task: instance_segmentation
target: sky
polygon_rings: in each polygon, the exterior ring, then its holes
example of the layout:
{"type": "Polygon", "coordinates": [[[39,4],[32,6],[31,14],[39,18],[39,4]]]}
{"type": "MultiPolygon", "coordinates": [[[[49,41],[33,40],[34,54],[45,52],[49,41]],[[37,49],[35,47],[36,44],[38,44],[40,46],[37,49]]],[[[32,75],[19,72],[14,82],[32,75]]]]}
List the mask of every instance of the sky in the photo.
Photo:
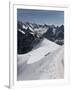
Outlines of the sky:
{"type": "Polygon", "coordinates": [[[17,20],[24,22],[29,22],[39,24],[44,24],[51,25],[55,25],[59,26],[63,24],[64,24],[64,11],[56,11],[52,10],[54,11],[50,10],[39,10],[25,9],[17,9],[17,20]]]}

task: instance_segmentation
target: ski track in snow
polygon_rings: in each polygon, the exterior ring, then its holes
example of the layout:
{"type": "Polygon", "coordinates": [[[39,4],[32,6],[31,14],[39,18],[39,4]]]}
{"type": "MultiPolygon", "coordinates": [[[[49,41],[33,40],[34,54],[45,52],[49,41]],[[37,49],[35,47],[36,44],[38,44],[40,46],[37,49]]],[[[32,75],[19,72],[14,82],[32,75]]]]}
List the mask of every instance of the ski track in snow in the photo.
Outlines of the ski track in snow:
{"type": "Polygon", "coordinates": [[[17,78],[19,80],[57,79],[58,78],[59,79],[59,78],[64,78],[63,74],[64,75],[64,66],[63,66],[63,62],[65,62],[63,61],[64,59],[63,59],[63,53],[65,53],[63,52],[64,50],[63,50],[63,46],[58,46],[52,42],[52,43],[48,41],[46,41],[46,39],[43,40],[43,42],[39,44],[40,48],[36,49],[28,53],[28,54],[24,54],[24,55],[18,55],[18,62],[17,62],[17,78]],[[48,42],[50,47],[48,47],[46,46],[46,42],[48,46],[48,42]],[[35,55],[36,60],[33,60],[35,55]],[[43,50],[41,51],[41,52],[39,52],[40,50],[39,49],[43,50]],[[42,55],[40,54],[42,52],[43,54],[42,55]],[[53,46],[50,46],[50,45],[53,45],[53,46]],[[41,45],[43,46],[42,48],[41,45]],[[45,49],[45,47],[47,48],[45,49]],[[43,53],[42,51],[44,51],[43,53]],[[37,51],[37,54],[36,51],[37,51]],[[42,44],[40,45],[40,44],[42,44]],[[47,51],[49,51],[47,52],[47,51]],[[37,56],[37,55],[39,55],[37,56]],[[33,57],[33,59],[32,58],[33,57]],[[45,44],[44,43],[45,43],[45,44]],[[51,47],[51,48],[50,48],[51,47]],[[53,49],[54,48],[54,49],[53,49]],[[39,51],[38,50],[39,50],[39,51]],[[39,53],[38,53],[39,52],[39,53]],[[37,58],[36,58],[37,57],[37,58]],[[39,57],[40,57],[40,58],[39,57]],[[38,58],[39,58],[39,59],[38,58]],[[31,60],[32,60],[32,61],[31,60]],[[36,61],[37,60],[37,61],[36,61]]]}

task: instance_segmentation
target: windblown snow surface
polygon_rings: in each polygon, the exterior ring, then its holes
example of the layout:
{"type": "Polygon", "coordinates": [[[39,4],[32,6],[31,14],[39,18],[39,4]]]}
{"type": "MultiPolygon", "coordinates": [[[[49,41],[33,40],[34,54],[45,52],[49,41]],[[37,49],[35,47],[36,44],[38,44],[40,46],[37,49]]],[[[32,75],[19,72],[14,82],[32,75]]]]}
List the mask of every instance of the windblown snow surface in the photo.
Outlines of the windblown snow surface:
{"type": "Polygon", "coordinates": [[[50,41],[45,38],[33,49],[33,50],[26,54],[18,55],[17,58],[17,80],[37,80],[42,79],[40,80],[45,79],[63,79],[64,77],[64,47],[62,46],[60,46],[56,44],[55,43],[50,41]]]}

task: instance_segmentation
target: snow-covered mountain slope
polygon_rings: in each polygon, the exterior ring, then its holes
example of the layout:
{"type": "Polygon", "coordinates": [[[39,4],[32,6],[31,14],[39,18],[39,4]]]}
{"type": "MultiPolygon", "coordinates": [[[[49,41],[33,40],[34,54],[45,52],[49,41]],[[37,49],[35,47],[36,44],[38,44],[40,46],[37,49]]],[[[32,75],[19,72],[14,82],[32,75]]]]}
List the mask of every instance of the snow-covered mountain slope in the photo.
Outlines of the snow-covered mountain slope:
{"type": "Polygon", "coordinates": [[[45,38],[35,47],[34,48],[31,52],[27,53],[31,56],[30,57],[27,63],[30,64],[38,61],[42,59],[40,58],[42,58],[47,54],[51,53],[52,52],[61,46],[58,45],[56,44],[55,43],[50,41],[45,38]]]}
{"type": "Polygon", "coordinates": [[[48,54],[42,58],[42,59],[36,62],[31,64],[27,64],[27,60],[25,61],[23,61],[25,62],[20,65],[18,65],[18,70],[17,79],[20,80],[31,80],[46,79],[58,79],[62,78],[60,79],[64,78],[64,70],[63,61],[64,63],[63,53],[64,49],[63,51],[63,47],[60,47],[60,48],[49,54],[48,54]]]}
{"type": "Polygon", "coordinates": [[[48,48],[48,50],[52,50],[52,51],[57,49],[57,48],[61,47],[61,46],[45,38],[42,40],[41,41],[41,42],[37,44],[34,48],[35,49],[36,49],[40,47],[47,46],[48,48]]]}
{"type": "Polygon", "coordinates": [[[65,62],[61,60],[65,60],[63,58],[63,47],[56,44],[44,38],[33,50],[26,54],[18,55],[17,60],[17,72],[18,72],[17,74],[18,80],[23,80],[38,79],[46,79],[59,78],[63,78],[63,62],[65,62]]]}
{"type": "Polygon", "coordinates": [[[55,50],[56,50],[60,47],[62,47],[58,45],[53,42],[50,41],[45,38],[33,48],[33,50],[26,54],[21,55],[17,55],[19,56],[17,57],[22,59],[19,61],[17,62],[21,62],[20,61],[23,60],[24,57],[24,61],[26,57],[30,57],[29,58],[27,62],[29,64],[34,63],[40,60],[42,59],[40,58],[42,58],[46,55],[54,51],[55,50]]]}
{"type": "MultiPolygon", "coordinates": [[[[43,67],[44,67],[42,75],[41,74],[40,79],[56,79],[54,78],[59,79],[61,78],[62,80],[64,77],[64,50],[62,46],[61,48],[60,48],[54,52],[52,53],[48,56],[46,56],[48,57],[44,59],[48,60],[43,67]],[[47,67],[46,68],[46,66],[47,66],[47,67]]],[[[41,69],[42,69],[42,68],[41,67],[41,69]]]]}

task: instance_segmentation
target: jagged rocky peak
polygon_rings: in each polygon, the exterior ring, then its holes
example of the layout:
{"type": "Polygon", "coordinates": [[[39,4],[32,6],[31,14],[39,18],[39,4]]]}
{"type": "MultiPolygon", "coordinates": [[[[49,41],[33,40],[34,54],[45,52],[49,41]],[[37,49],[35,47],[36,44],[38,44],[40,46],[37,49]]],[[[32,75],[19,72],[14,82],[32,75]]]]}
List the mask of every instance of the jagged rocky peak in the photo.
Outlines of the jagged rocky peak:
{"type": "Polygon", "coordinates": [[[49,40],[54,42],[55,43],[60,44],[58,45],[63,45],[64,43],[64,25],[59,26],[51,25],[44,24],[42,25],[28,22],[24,22],[24,23],[20,21],[18,21],[17,24],[17,33],[18,43],[17,41],[18,54],[23,54],[29,52],[31,49],[32,51],[32,48],[36,45],[44,38],[48,39],[49,40]]]}

